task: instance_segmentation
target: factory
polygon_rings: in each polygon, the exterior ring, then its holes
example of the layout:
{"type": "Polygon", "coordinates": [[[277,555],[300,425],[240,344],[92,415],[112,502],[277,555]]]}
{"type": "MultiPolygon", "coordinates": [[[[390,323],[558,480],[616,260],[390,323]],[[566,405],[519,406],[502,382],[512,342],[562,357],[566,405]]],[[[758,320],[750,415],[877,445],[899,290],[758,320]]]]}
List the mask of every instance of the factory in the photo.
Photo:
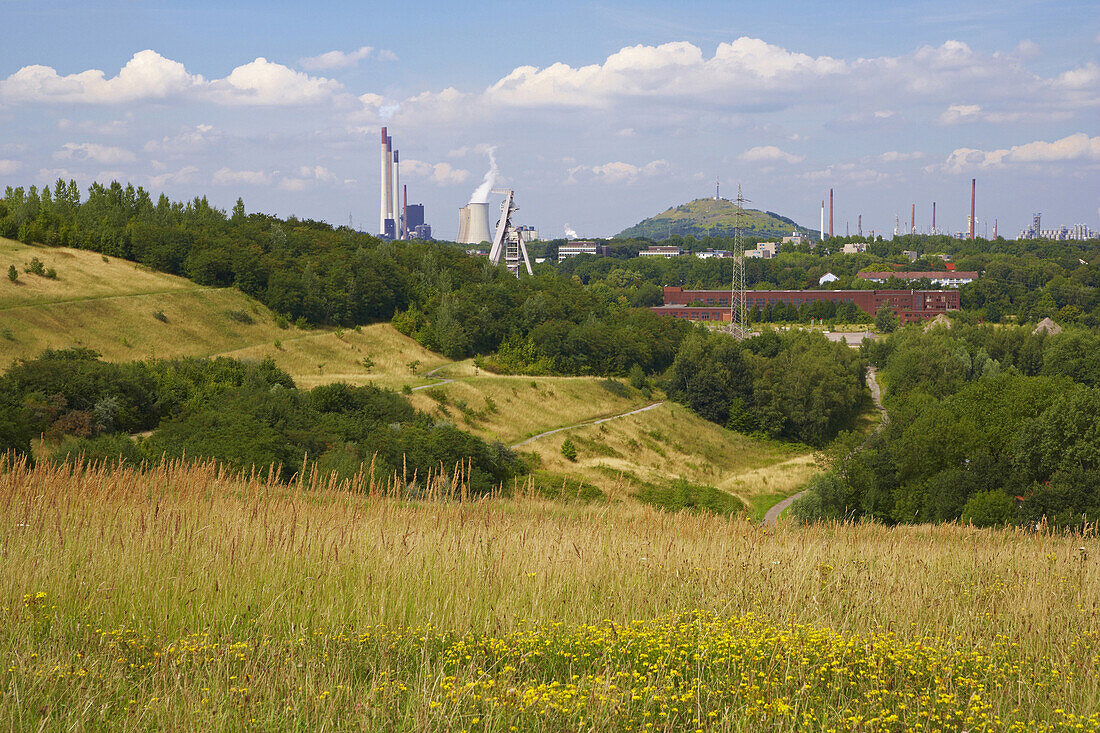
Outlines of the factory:
{"type": "Polygon", "coordinates": [[[424,222],[424,204],[409,204],[407,188],[400,184],[400,164],[399,151],[393,148],[393,140],[385,126],[381,130],[380,209],[379,236],[384,239],[432,239],[431,226],[424,222]]]}
{"type": "MultiPolygon", "coordinates": [[[[889,307],[902,324],[915,323],[927,320],[947,311],[958,310],[960,306],[960,296],[957,290],[750,290],[745,293],[746,309],[771,307],[781,303],[798,307],[822,300],[838,303],[852,303],[871,316],[883,307],[889,307]]],[[[730,321],[732,294],[730,290],[689,290],[676,286],[665,286],[663,305],[651,307],[654,313],[695,321],[730,321]]]]}

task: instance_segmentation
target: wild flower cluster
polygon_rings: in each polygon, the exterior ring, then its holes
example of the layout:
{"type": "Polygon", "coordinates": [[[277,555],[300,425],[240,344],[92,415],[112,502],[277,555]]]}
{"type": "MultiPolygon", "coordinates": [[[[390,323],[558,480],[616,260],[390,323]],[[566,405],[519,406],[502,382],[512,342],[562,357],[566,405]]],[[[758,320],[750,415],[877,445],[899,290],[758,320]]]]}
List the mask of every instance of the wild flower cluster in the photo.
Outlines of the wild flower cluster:
{"type": "Polygon", "coordinates": [[[84,725],[190,720],[192,725],[268,728],[327,723],[340,727],[369,721],[382,729],[542,731],[576,729],[639,731],[663,730],[1012,731],[1100,730],[1100,714],[1076,691],[1096,664],[1100,645],[1094,637],[1076,640],[1074,658],[1092,663],[1064,667],[1050,658],[1029,658],[1006,636],[977,649],[969,640],[900,635],[888,630],[848,635],[800,624],[777,624],[755,613],[727,619],[699,611],[653,620],[575,626],[556,622],[524,623],[508,635],[456,634],[429,626],[274,632],[254,618],[221,635],[198,631],[173,639],[124,627],[101,628],[87,622],[67,623],[42,594],[26,596],[22,618],[42,652],[23,653],[3,666],[0,687],[14,693],[29,709],[85,711],[84,725]]]}

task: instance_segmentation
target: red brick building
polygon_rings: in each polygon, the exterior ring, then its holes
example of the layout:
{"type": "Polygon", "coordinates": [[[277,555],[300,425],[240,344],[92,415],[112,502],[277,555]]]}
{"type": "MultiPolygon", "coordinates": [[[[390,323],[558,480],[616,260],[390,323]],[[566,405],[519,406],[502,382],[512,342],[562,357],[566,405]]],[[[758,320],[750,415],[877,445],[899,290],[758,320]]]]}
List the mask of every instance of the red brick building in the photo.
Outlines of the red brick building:
{"type": "MultiPolygon", "coordinates": [[[[845,302],[852,303],[873,317],[884,305],[890,307],[903,324],[923,321],[950,310],[958,310],[960,306],[959,292],[954,290],[750,290],[746,292],[746,307],[764,309],[779,303],[798,306],[824,300],[839,303],[845,302]]],[[[651,308],[656,313],[690,320],[711,321],[730,321],[730,290],[685,290],[681,287],[665,286],[664,291],[664,305],[651,308]]]]}

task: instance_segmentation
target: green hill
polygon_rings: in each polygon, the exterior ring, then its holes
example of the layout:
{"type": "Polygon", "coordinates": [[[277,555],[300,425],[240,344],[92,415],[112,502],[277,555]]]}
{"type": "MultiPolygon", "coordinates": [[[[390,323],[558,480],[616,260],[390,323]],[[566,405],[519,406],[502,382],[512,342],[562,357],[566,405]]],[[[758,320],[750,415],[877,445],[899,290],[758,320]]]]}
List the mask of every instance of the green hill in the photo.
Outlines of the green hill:
{"type": "MultiPolygon", "coordinates": [[[[672,235],[703,237],[710,236],[733,237],[737,223],[737,207],[733,202],[723,199],[704,198],[695,200],[669,209],[622,231],[614,238],[645,238],[662,241],[672,235]]],[[[796,231],[807,235],[816,241],[818,232],[799,225],[792,220],[774,213],[745,208],[742,226],[746,237],[776,237],[787,236],[796,231]]]]}

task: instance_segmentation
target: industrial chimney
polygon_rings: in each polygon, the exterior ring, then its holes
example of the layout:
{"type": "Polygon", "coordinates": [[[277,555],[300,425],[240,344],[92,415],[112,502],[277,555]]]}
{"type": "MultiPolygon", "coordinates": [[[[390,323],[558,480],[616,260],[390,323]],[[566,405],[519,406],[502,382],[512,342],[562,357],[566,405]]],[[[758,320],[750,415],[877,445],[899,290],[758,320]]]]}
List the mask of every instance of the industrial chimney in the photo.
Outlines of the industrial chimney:
{"type": "Polygon", "coordinates": [[[395,239],[402,239],[402,222],[399,215],[400,199],[400,179],[399,152],[394,149],[393,154],[394,184],[394,202],[391,214],[395,222],[395,239]]]}
{"type": "Polygon", "coordinates": [[[830,188],[829,201],[829,237],[832,238],[833,236],[833,190],[834,189],[830,188]]]}
{"type": "Polygon", "coordinates": [[[910,234],[913,235],[916,233],[915,228],[915,202],[911,206],[911,225],[910,234]]]}
{"type": "Polygon", "coordinates": [[[380,197],[380,218],[379,233],[384,235],[386,230],[386,219],[389,218],[387,187],[389,164],[388,139],[386,127],[381,127],[381,164],[380,197]]]}
{"type": "Polygon", "coordinates": [[[972,187],[971,206],[969,228],[969,236],[970,240],[974,240],[975,236],[975,205],[976,183],[976,179],[972,179],[972,187]]]}

